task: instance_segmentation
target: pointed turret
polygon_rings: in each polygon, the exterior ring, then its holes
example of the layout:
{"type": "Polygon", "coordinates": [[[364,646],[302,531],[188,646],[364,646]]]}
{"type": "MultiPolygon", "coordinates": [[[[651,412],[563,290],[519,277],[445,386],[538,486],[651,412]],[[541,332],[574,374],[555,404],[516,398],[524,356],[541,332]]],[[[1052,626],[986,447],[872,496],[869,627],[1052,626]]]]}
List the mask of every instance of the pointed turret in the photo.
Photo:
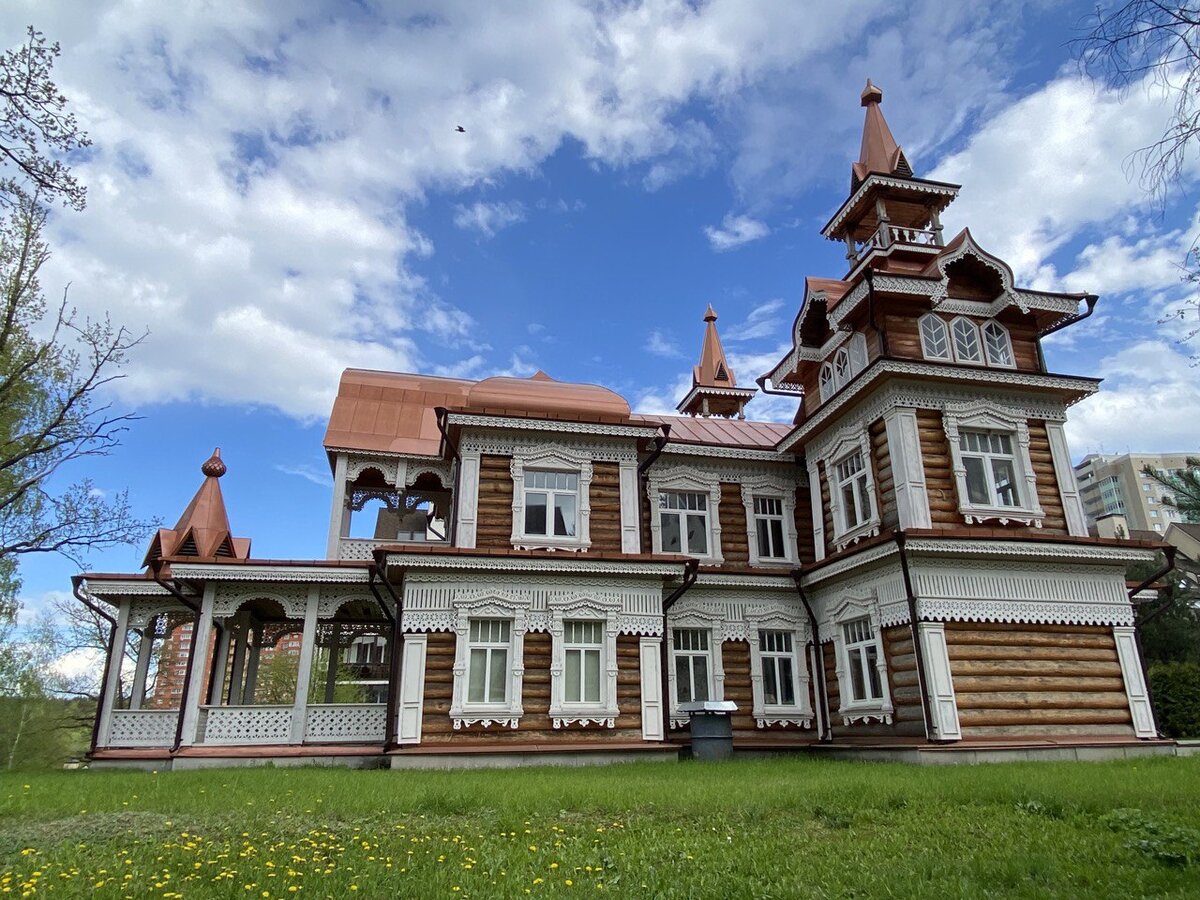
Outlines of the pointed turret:
{"type": "Polygon", "coordinates": [[[869,79],[860,96],[861,105],[866,109],[859,158],[853,163],[850,195],[821,232],[827,239],[844,241],[851,274],[870,259],[872,267],[882,270],[912,270],[925,265],[928,257],[939,252],[943,243],[940,215],[957,194],[959,186],[915,177],[906,156],[891,131],[880,108],[884,92],[869,79]]]}
{"type": "Polygon", "coordinates": [[[882,90],[869,79],[861,95],[861,104],[866,110],[859,160],[852,165],[851,191],[855,190],[870,173],[907,177],[911,177],[913,173],[903,152],[893,136],[880,108],[883,95],[882,90]]]}
{"type": "Polygon", "coordinates": [[[220,456],[220,449],[216,448],[211,457],[202,464],[201,471],[205,479],[173,529],[160,529],[153,538],[142,566],[149,566],[171,557],[221,558],[244,559],[249,557],[250,539],[232,537],[219,480],[228,470],[220,456]]]}
{"type": "Polygon", "coordinates": [[[706,324],[704,340],[699,365],[693,368],[693,386],[677,408],[680,412],[690,415],[734,417],[744,418],[744,405],[757,393],[755,388],[737,388],[735,375],[726,358],[716,326],[717,315],[710,304],[703,319],[706,324]]]}

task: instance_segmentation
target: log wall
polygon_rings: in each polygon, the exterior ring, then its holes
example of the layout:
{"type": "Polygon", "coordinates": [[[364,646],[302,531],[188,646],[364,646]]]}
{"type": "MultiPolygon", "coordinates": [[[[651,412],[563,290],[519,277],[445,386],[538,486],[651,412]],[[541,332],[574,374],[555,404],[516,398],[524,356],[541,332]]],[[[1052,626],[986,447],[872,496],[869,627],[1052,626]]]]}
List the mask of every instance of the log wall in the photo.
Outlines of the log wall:
{"type": "Polygon", "coordinates": [[[621,505],[619,475],[619,465],[614,462],[593,462],[593,476],[590,488],[590,530],[591,550],[595,552],[622,553],[621,534],[621,505]]]}
{"type": "Polygon", "coordinates": [[[815,538],[813,526],[811,499],[812,485],[802,485],[797,487],[795,495],[795,522],[799,563],[803,565],[812,562],[815,558],[815,538]]]}
{"type": "Polygon", "coordinates": [[[964,737],[993,735],[1060,734],[1133,735],[1132,723],[1122,674],[1111,626],[970,623],[946,623],[945,632],[960,722],[964,737]]]}
{"type": "Polygon", "coordinates": [[[511,472],[511,456],[481,455],[480,466],[476,547],[483,549],[508,549],[512,547],[512,526],[513,482],[511,472]]]}
{"type": "Polygon", "coordinates": [[[899,523],[893,471],[884,422],[880,419],[870,424],[869,429],[873,472],[875,478],[876,500],[879,505],[882,529],[898,527],[899,523]]]}
{"type": "Polygon", "coordinates": [[[876,722],[843,725],[839,712],[841,702],[834,642],[826,642],[822,646],[826,686],[834,738],[874,736],[883,737],[925,737],[924,717],[919,691],[911,631],[907,624],[883,629],[884,654],[887,661],[888,686],[894,708],[893,723],[889,725],[876,722]]]}
{"type": "Polygon", "coordinates": [[[724,483],[720,484],[721,494],[718,513],[721,530],[721,544],[722,554],[725,564],[736,565],[749,565],[749,551],[748,526],[740,485],[735,483],[724,483]]]}
{"type": "Polygon", "coordinates": [[[617,639],[617,687],[619,715],[614,729],[591,725],[584,727],[575,725],[555,730],[549,716],[551,637],[548,633],[526,633],[524,640],[523,715],[517,729],[471,725],[455,731],[449,714],[452,702],[456,635],[446,632],[428,633],[422,731],[422,743],[432,744],[452,741],[494,745],[501,748],[509,743],[554,742],[570,743],[641,740],[640,639],[637,635],[619,635],[617,639]]]}

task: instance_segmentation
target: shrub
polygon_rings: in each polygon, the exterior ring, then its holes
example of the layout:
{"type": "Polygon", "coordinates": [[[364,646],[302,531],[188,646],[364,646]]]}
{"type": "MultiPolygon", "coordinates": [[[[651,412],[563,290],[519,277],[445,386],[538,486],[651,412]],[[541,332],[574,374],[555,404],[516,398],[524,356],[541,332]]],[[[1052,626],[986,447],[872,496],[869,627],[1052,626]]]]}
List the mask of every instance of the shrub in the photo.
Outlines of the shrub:
{"type": "Polygon", "coordinates": [[[1200,737],[1200,664],[1175,662],[1152,665],[1149,669],[1149,683],[1158,726],[1162,733],[1172,738],[1200,737]]]}

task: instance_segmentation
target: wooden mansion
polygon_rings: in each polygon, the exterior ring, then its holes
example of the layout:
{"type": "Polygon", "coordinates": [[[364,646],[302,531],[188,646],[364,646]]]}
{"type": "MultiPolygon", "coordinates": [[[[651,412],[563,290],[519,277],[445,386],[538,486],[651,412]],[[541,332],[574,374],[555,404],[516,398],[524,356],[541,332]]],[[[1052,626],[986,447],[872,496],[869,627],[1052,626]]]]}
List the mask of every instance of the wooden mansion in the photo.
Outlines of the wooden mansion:
{"type": "Polygon", "coordinates": [[[467,380],[350,369],[342,377],[324,441],[334,478],[327,559],[259,560],[231,529],[219,483],[226,470],[218,452],[201,467],[205,479],[176,526],[154,536],[139,573],[80,575],[75,595],[112,620],[114,630],[90,759],[96,765],[179,767],[265,761],[427,766],[676,758],[690,743],[690,714],[704,704],[730,700],[735,751],[793,750],[917,759],[980,759],[1008,751],[1123,755],[1160,749],[1143,675],[1125,571],[1129,562],[1154,559],[1158,544],[1089,538],[1064,430],[1068,407],[1098,390],[1098,379],[1048,372],[1040,340],[1090,315],[1097,297],[1020,289],[1009,266],[978,245],[967,230],[945,240],[940,218],[960,187],[917,177],[883,119],[880,90],[868,81],[861,152],[845,200],[820,233],[846,247],[847,272],[839,278],[807,278],[789,353],[751,387],[734,376],[709,307],[694,383],[673,416],[638,414],[612,389],[537,376],[467,380]],[[799,407],[792,425],[747,421],[742,410],[758,390],[794,397],[799,407]]]}

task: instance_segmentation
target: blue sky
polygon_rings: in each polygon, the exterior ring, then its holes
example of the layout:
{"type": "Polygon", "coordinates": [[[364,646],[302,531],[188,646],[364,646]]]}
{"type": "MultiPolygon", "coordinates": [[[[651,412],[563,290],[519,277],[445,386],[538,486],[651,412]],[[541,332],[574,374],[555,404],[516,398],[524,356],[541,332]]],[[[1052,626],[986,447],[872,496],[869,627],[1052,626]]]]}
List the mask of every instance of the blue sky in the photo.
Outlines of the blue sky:
{"type": "MultiPolygon", "coordinates": [[[[1022,285],[1100,293],[1098,314],[1046,347],[1052,369],[1105,377],[1105,392],[1077,407],[1068,431],[1076,456],[1095,450],[1194,450],[1200,442],[1200,398],[1179,325],[1158,321],[1190,296],[1177,268],[1196,234],[1195,164],[1165,210],[1150,207],[1127,167],[1129,154],[1161,134],[1169,109],[1149,87],[1118,95],[1081,77],[1066,45],[1093,3],[839,3],[751,2],[332,4],[37,3],[8,4],[0,35],[11,46],[31,22],[64,47],[56,76],[95,144],[74,166],[90,191],[85,212],[56,212],[50,235],[55,255],[41,282],[52,297],[69,283],[72,303],[150,333],[116,390],[115,402],[142,415],[116,455],[78,467],[107,492],[128,488],[138,513],[173,522],[200,482],[199,465],[218,444],[230,468],[223,484],[235,533],[253,538],[255,556],[312,557],[323,554],[330,485],[321,436],[341,368],[354,366],[474,377],[545,370],[558,379],[603,382],[644,412],[673,408],[699,352],[704,308],[712,302],[736,373],[748,385],[784,353],[806,275],[841,276],[842,253],[817,232],[845,195],[863,121],[857,97],[868,75],[884,88],[884,112],[918,174],[963,183],[963,194],[944,218],[951,233],[967,224],[982,245],[1011,261],[1022,285]]],[[[28,609],[67,589],[71,563],[41,558],[23,564],[28,609]]],[[[133,570],[144,547],[95,555],[94,569],[133,570]]],[[[764,397],[751,408],[761,418],[789,419],[792,402],[764,397]]]]}

